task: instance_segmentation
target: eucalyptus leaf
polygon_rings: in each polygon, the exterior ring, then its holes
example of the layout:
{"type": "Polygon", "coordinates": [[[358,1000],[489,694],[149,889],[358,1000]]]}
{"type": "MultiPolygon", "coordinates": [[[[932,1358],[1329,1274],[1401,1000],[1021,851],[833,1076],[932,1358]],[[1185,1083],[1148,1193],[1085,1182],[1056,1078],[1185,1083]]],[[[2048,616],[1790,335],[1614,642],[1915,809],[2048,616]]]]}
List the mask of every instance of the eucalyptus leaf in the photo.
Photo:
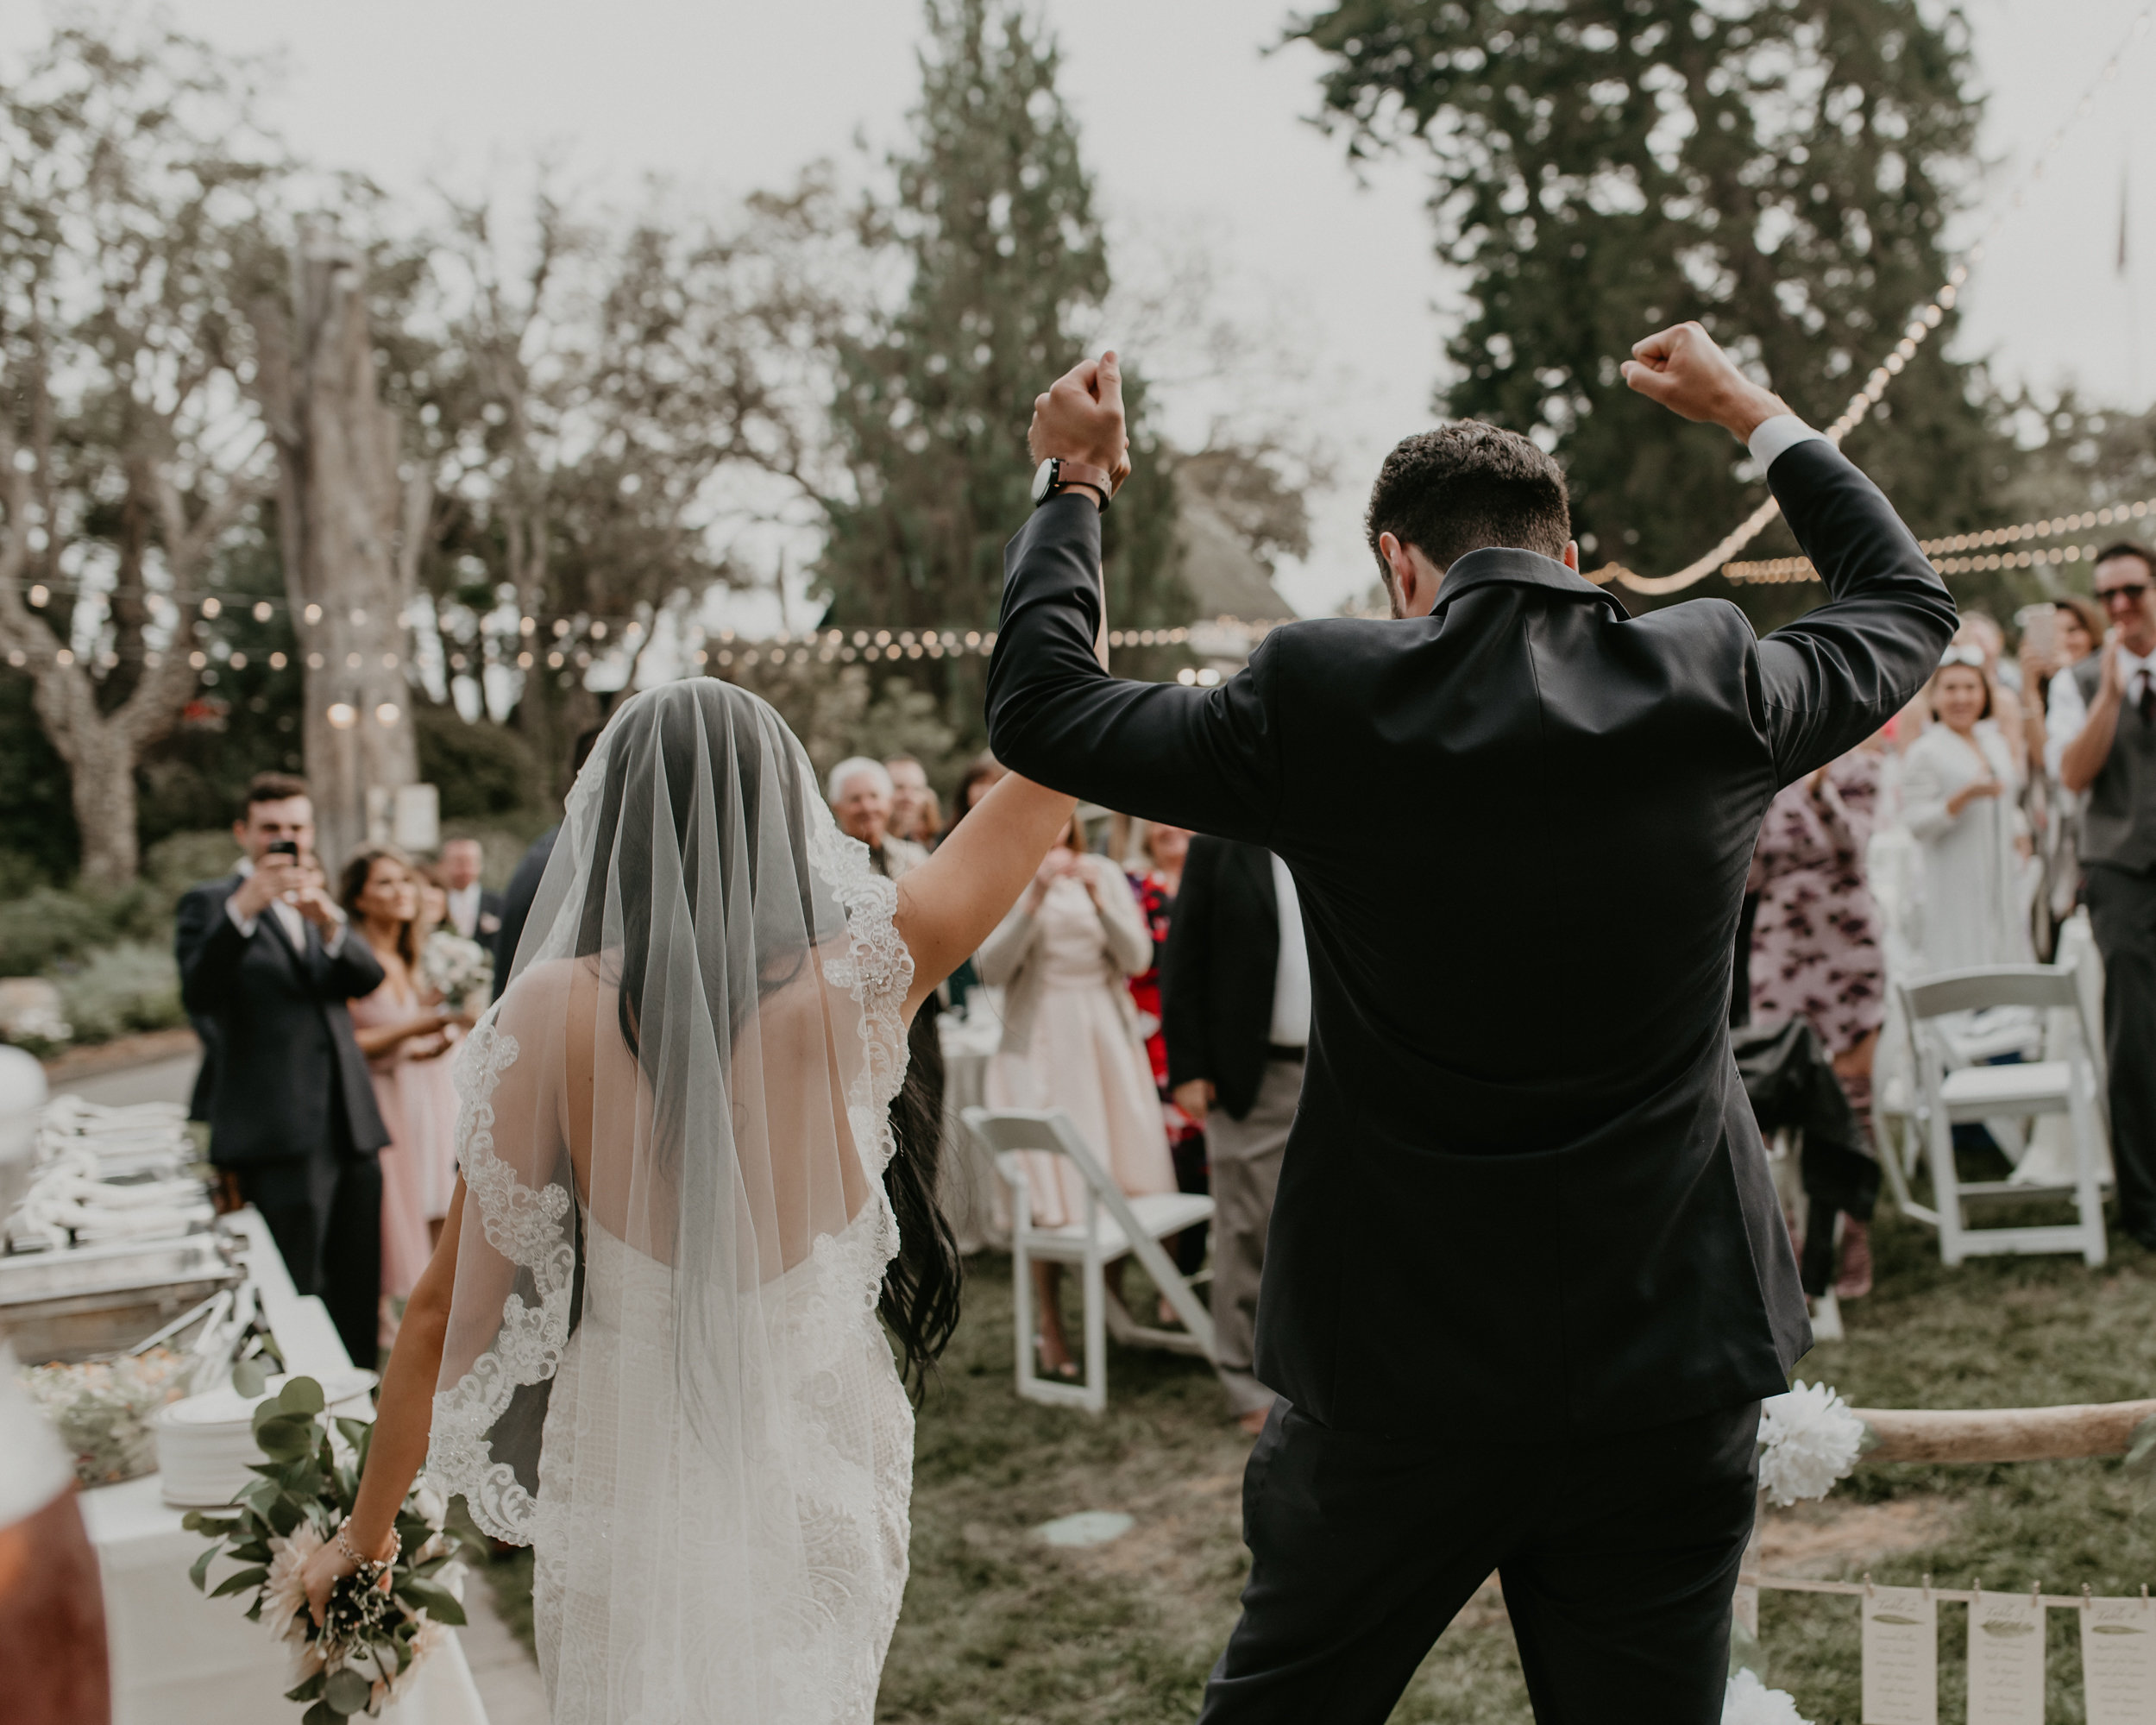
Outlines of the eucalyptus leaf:
{"type": "Polygon", "coordinates": [[[213,1545],[205,1548],[190,1568],[189,1577],[199,1592],[206,1587],[206,1574],[209,1567],[219,1553],[219,1546],[213,1545]]]}
{"type": "Polygon", "coordinates": [[[319,1697],[325,1683],[325,1673],[318,1671],[310,1676],[295,1688],[286,1692],[284,1698],[296,1703],[314,1701],[319,1697]]]}
{"type": "Polygon", "coordinates": [[[339,1670],[329,1677],[324,1687],[324,1700],[334,1713],[346,1716],[364,1711],[371,1697],[371,1684],[355,1671],[347,1667],[339,1670]]]}
{"type": "Polygon", "coordinates": [[[255,1432],[255,1441],[263,1452],[273,1461],[288,1462],[310,1456],[312,1446],[312,1427],[311,1422],[279,1418],[264,1422],[255,1432]]]}
{"type": "Polygon", "coordinates": [[[252,1358],[239,1360],[234,1366],[231,1376],[231,1386],[239,1395],[250,1399],[262,1395],[267,1388],[267,1376],[259,1363],[252,1358]]]}
{"type": "Polygon", "coordinates": [[[287,1413],[320,1414],[326,1406],[322,1388],[317,1380],[309,1376],[295,1376],[286,1382],[278,1399],[284,1412],[287,1413]]]}
{"type": "Polygon", "coordinates": [[[317,1700],[302,1716],[301,1725],[335,1725],[342,1716],[332,1710],[325,1700],[317,1700]]]}
{"type": "Polygon", "coordinates": [[[449,1590],[431,1581],[406,1576],[395,1588],[396,1594],[443,1623],[457,1626],[466,1623],[466,1617],[461,1604],[449,1590]]]}
{"type": "Polygon", "coordinates": [[[258,1587],[267,1579],[268,1569],[262,1565],[236,1571],[209,1594],[209,1597],[217,1598],[243,1591],[250,1587],[258,1587]]]}

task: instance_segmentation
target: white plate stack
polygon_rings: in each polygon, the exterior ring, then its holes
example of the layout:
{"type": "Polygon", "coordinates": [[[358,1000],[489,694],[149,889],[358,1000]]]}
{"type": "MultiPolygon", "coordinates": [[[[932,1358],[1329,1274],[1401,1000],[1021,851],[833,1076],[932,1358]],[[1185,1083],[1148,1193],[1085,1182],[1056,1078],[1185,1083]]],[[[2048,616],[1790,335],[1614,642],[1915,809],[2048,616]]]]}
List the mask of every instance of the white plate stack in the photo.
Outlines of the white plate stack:
{"type": "MultiPolygon", "coordinates": [[[[154,1422],[162,1499],[170,1507],[209,1508],[225,1506],[258,1477],[248,1468],[265,1460],[253,1436],[253,1413],[261,1401],[281,1391],[286,1377],[270,1378],[263,1397],[243,1397],[228,1386],[174,1402],[161,1409],[154,1422]]],[[[374,1372],[355,1368],[320,1380],[330,1412],[349,1417],[372,1418],[372,1408],[366,1394],[377,1380],[374,1372]]]]}

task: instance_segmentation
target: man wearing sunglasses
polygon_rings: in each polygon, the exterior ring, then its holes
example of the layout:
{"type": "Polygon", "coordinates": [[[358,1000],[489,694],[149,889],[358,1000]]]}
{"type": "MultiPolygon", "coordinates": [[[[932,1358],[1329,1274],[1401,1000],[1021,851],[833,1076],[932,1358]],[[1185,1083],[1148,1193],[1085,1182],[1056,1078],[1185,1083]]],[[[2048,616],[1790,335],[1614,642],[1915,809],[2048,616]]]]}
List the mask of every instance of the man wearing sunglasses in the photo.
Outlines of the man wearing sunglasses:
{"type": "Polygon", "coordinates": [[[2085,896],[2107,972],[2104,1013],[2114,1155],[2121,1224],[2143,1246],[2156,1250],[2156,559],[2141,545],[2121,541],[2098,553],[2094,589],[2110,626],[2100,659],[2084,660],[2073,672],[2087,706],[2086,721],[2060,757],[2059,777],[2067,790],[2087,794],[2080,852],[2087,866],[2085,896]]]}

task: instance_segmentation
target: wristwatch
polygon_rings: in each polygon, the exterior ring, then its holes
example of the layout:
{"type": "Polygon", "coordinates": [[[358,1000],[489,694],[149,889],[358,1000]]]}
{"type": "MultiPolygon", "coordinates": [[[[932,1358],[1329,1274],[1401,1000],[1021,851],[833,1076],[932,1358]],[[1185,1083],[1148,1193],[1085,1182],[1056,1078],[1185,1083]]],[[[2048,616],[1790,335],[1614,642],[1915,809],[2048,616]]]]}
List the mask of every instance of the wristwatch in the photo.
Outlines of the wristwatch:
{"type": "Polygon", "coordinates": [[[1100,499],[1099,507],[1103,513],[1113,495],[1112,475],[1104,469],[1053,456],[1043,460],[1037,468],[1032,487],[1032,501],[1036,508],[1063,488],[1078,483],[1097,488],[1100,499]]]}

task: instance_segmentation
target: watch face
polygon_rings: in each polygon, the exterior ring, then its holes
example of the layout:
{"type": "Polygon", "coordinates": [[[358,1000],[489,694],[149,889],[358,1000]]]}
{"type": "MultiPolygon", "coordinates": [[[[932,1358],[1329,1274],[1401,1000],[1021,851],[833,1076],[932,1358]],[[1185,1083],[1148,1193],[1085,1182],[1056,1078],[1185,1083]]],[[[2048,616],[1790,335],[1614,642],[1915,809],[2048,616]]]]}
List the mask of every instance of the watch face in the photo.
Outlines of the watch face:
{"type": "Polygon", "coordinates": [[[1054,481],[1057,464],[1056,457],[1050,457],[1043,460],[1038,466],[1032,485],[1032,501],[1037,505],[1046,499],[1054,481]]]}

